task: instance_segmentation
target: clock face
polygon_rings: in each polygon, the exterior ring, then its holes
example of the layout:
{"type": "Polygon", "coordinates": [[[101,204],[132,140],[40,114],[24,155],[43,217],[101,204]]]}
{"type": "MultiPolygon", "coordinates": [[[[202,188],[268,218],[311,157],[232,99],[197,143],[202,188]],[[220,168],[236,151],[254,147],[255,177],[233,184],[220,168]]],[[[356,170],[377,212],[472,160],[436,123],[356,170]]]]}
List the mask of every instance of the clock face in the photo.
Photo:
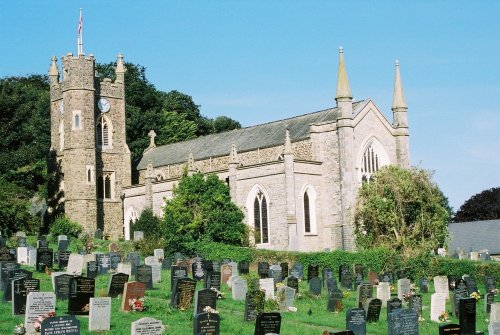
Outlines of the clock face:
{"type": "Polygon", "coordinates": [[[61,101],[59,105],[59,110],[61,114],[64,113],[64,101],[61,101]]]}
{"type": "Polygon", "coordinates": [[[104,113],[109,111],[110,109],[110,103],[107,99],[103,98],[102,98],[98,100],[98,107],[100,111],[104,113]]]}

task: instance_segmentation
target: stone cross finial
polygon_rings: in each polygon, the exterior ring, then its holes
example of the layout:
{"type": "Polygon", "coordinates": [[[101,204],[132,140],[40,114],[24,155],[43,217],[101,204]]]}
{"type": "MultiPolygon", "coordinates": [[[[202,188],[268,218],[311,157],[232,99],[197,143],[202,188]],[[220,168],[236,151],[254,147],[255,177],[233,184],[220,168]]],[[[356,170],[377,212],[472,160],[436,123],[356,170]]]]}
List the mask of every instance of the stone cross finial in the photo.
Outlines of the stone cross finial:
{"type": "Polygon", "coordinates": [[[51,64],[49,72],[49,76],[59,76],[59,73],[57,65],[57,57],[55,56],[54,55],[51,59],[51,64]]]}
{"type": "Polygon", "coordinates": [[[152,148],[152,147],[156,147],[155,141],[155,137],[158,135],[153,131],[155,130],[151,130],[148,134],[148,135],[150,138],[150,143],[149,147],[152,148]]]}
{"type": "Polygon", "coordinates": [[[230,154],[230,163],[239,163],[239,160],[237,152],[235,143],[233,141],[230,154]]]}
{"type": "Polygon", "coordinates": [[[121,53],[119,53],[118,56],[117,60],[117,64],[115,72],[118,73],[122,74],[125,73],[126,70],[123,61],[123,57],[121,53]]]}

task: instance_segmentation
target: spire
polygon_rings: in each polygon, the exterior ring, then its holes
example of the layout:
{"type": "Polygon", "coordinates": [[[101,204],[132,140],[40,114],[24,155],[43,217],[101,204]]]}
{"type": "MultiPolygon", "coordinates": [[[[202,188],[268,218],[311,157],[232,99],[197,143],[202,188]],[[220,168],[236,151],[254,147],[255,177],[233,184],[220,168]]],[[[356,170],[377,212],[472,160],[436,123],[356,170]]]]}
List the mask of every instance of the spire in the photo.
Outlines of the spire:
{"type": "Polygon", "coordinates": [[[348,79],[347,72],[345,68],[343,53],[343,49],[341,46],[339,49],[339,56],[338,77],[336,99],[337,101],[342,100],[352,100],[352,97],[349,85],[348,79]]]}
{"type": "Polygon", "coordinates": [[[49,76],[52,77],[58,78],[59,77],[59,73],[57,65],[57,57],[55,56],[53,56],[51,60],[52,61],[51,64],[49,71],[49,76]]]}
{"type": "Polygon", "coordinates": [[[284,154],[293,154],[292,145],[290,137],[289,131],[290,130],[286,129],[285,143],[284,148],[284,154]]]}
{"type": "Polygon", "coordinates": [[[115,72],[118,74],[124,74],[126,70],[124,66],[123,59],[123,57],[121,53],[119,53],[118,56],[117,60],[117,64],[115,72]]]}
{"type": "Polygon", "coordinates": [[[405,100],[404,94],[403,87],[400,75],[399,62],[400,61],[396,60],[395,65],[395,75],[394,90],[392,108],[393,111],[397,109],[407,109],[408,107],[405,100]]]}
{"type": "Polygon", "coordinates": [[[230,154],[230,163],[234,163],[238,164],[239,163],[239,159],[236,148],[234,141],[233,141],[230,154]]]}

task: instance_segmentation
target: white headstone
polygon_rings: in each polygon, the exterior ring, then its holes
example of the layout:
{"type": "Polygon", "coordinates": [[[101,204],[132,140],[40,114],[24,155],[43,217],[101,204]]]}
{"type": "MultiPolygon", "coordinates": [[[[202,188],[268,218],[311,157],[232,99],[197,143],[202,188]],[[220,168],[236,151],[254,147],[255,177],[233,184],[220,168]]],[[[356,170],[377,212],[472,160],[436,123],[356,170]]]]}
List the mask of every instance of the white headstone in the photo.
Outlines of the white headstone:
{"type": "Polygon", "coordinates": [[[134,231],[133,238],[134,241],[139,241],[144,239],[144,235],[143,231],[134,231]]]}
{"type": "Polygon", "coordinates": [[[274,299],[274,279],[272,278],[265,278],[263,279],[259,279],[259,283],[260,289],[261,289],[265,290],[266,298],[267,299],[274,299]]]}
{"type": "Polygon", "coordinates": [[[148,317],[144,317],[132,323],[131,331],[131,335],[161,335],[163,332],[163,327],[162,322],[163,321],[148,317]]]}
{"type": "Polygon", "coordinates": [[[500,302],[496,302],[491,305],[490,318],[490,322],[500,322],[500,302]]]}
{"type": "Polygon", "coordinates": [[[153,256],[147,256],[149,257],[145,257],[144,262],[145,265],[151,265],[160,264],[157,257],[153,256]]]}
{"type": "Polygon", "coordinates": [[[152,279],[153,283],[160,283],[161,281],[161,264],[152,264],[151,266],[150,264],[152,271],[152,279]]]}
{"type": "Polygon", "coordinates": [[[28,264],[28,248],[26,247],[18,247],[17,250],[17,263],[22,264],[28,264]]]}
{"type": "Polygon", "coordinates": [[[448,277],[444,276],[437,276],[433,278],[434,281],[434,285],[435,293],[442,293],[446,295],[446,299],[448,299],[449,293],[449,288],[448,277]]]}
{"type": "Polygon", "coordinates": [[[408,295],[410,293],[410,289],[411,283],[410,279],[403,278],[405,279],[400,279],[397,281],[398,297],[400,300],[404,300],[404,295],[408,295]]]}
{"type": "Polygon", "coordinates": [[[26,306],[25,323],[26,333],[29,334],[35,331],[34,327],[34,323],[38,317],[42,316],[47,317],[50,312],[55,312],[56,302],[56,297],[54,292],[31,292],[27,294],[26,302],[26,306]]]}
{"type": "Polygon", "coordinates": [[[432,321],[439,322],[439,316],[445,312],[446,310],[446,303],[447,295],[443,293],[435,293],[431,295],[431,308],[430,317],[432,321]]]}
{"type": "Polygon", "coordinates": [[[101,297],[99,298],[90,298],[89,308],[89,331],[106,331],[110,330],[111,308],[111,297],[101,297]]]}
{"type": "Polygon", "coordinates": [[[84,260],[83,255],[72,253],[69,257],[67,269],[67,273],[72,274],[81,275],[84,264],[84,260]]]}
{"type": "Polygon", "coordinates": [[[391,299],[390,284],[391,283],[385,282],[379,282],[376,286],[377,298],[381,300],[382,302],[383,307],[387,307],[387,301],[391,299]]]}
{"type": "Polygon", "coordinates": [[[17,233],[16,231],[16,237],[26,237],[26,233],[22,231],[18,231],[17,233]]]}
{"type": "Polygon", "coordinates": [[[476,261],[480,260],[479,259],[479,252],[470,252],[470,259],[476,261]]]}
{"type": "Polygon", "coordinates": [[[31,266],[36,266],[37,250],[33,248],[28,250],[28,265],[31,266]]]}
{"type": "Polygon", "coordinates": [[[154,255],[158,260],[160,262],[161,262],[160,260],[163,260],[165,258],[164,255],[164,250],[162,249],[154,249],[154,255]]]}
{"type": "Polygon", "coordinates": [[[124,273],[129,275],[130,277],[132,274],[132,272],[131,263],[126,262],[124,263],[118,263],[117,270],[118,273],[124,273]]]}
{"type": "Polygon", "coordinates": [[[233,276],[231,277],[235,277],[232,281],[232,299],[235,300],[245,300],[246,294],[248,289],[246,280],[238,276],[238,277],[233,276]]]}
{"type": "Polygon", "coordinates": [[[231,267],[232,269],[232,273],[233,277],[235,275],[239,275],[238,267],[238,263],[234,262],[230,262],[228,263],[231,267]]]}
{"type": "Polygon", "coordinates": [[[491,335],[500,335],[500,322],[490,322],[488,328],[488,334],[491,335]]]}

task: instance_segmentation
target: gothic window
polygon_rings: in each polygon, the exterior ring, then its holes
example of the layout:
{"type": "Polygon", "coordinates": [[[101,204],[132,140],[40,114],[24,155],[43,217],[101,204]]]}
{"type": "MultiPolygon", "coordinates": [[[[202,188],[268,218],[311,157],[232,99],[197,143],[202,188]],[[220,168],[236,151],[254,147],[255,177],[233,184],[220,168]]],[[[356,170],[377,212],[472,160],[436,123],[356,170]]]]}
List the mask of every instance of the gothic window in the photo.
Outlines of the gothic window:
{"type": "Polygon", "coordinates": [[[95,170],[93,165],[87,165],[86,168],[86,184],[94,184],[95,181],[94,180],[95,170]]]}
{"type": "Polygon", "coordinates": [[[316,224],[316,215],[315,210],[316,192],[311,186],[307,186],[303,194],[303,209],[304,229],[304,233],[314,235],[317,233],[316,224]]]}
{"type": "Polygon", "coordinates": [[[362,178],[361,176],[362,181],[369,181],[374,173],[379,170],[380,164],[379,160],[379,156],[371,143],[367,148],[363,154],[362,161],[361,170],[362,178]]]}
{"type": "Polygon", "coordinates": [[[110,122],[103,116],[98,120],[96,128],[96,133],[97,143],[98,147],[110,147],[111,145],[110,130],[110,122]]]}
{"type": "Polygon", "coordinates": [[[254,217],[255,239],[256,243],[269,243],[269,235],[268,218],[267,201],[263,193],[259,190],[255,198],[254,203],[254,217]]]}
{"type": "Polygon", "coordinates": [[[81,130],[82,128],[81,111],[79,110],[75,110],[72,112],[73,116],[72,114],[73,119],[72,130],[81,130]]]}
{"type": "Polygon", "coordinates": [[[304,221],[305,231],[306,233],[310,233],[311,232],[310,215],[309,201],[309,197],[307,191],[306,191],[304,195],[304,221]]]}
{"type": "Polygon", "coordinates": [[[114,174],[111,172],[104,172],[99,176],[97,180],[97,197],[100,199],[110,200],[113,199],[113,192],[114,174]]]}

